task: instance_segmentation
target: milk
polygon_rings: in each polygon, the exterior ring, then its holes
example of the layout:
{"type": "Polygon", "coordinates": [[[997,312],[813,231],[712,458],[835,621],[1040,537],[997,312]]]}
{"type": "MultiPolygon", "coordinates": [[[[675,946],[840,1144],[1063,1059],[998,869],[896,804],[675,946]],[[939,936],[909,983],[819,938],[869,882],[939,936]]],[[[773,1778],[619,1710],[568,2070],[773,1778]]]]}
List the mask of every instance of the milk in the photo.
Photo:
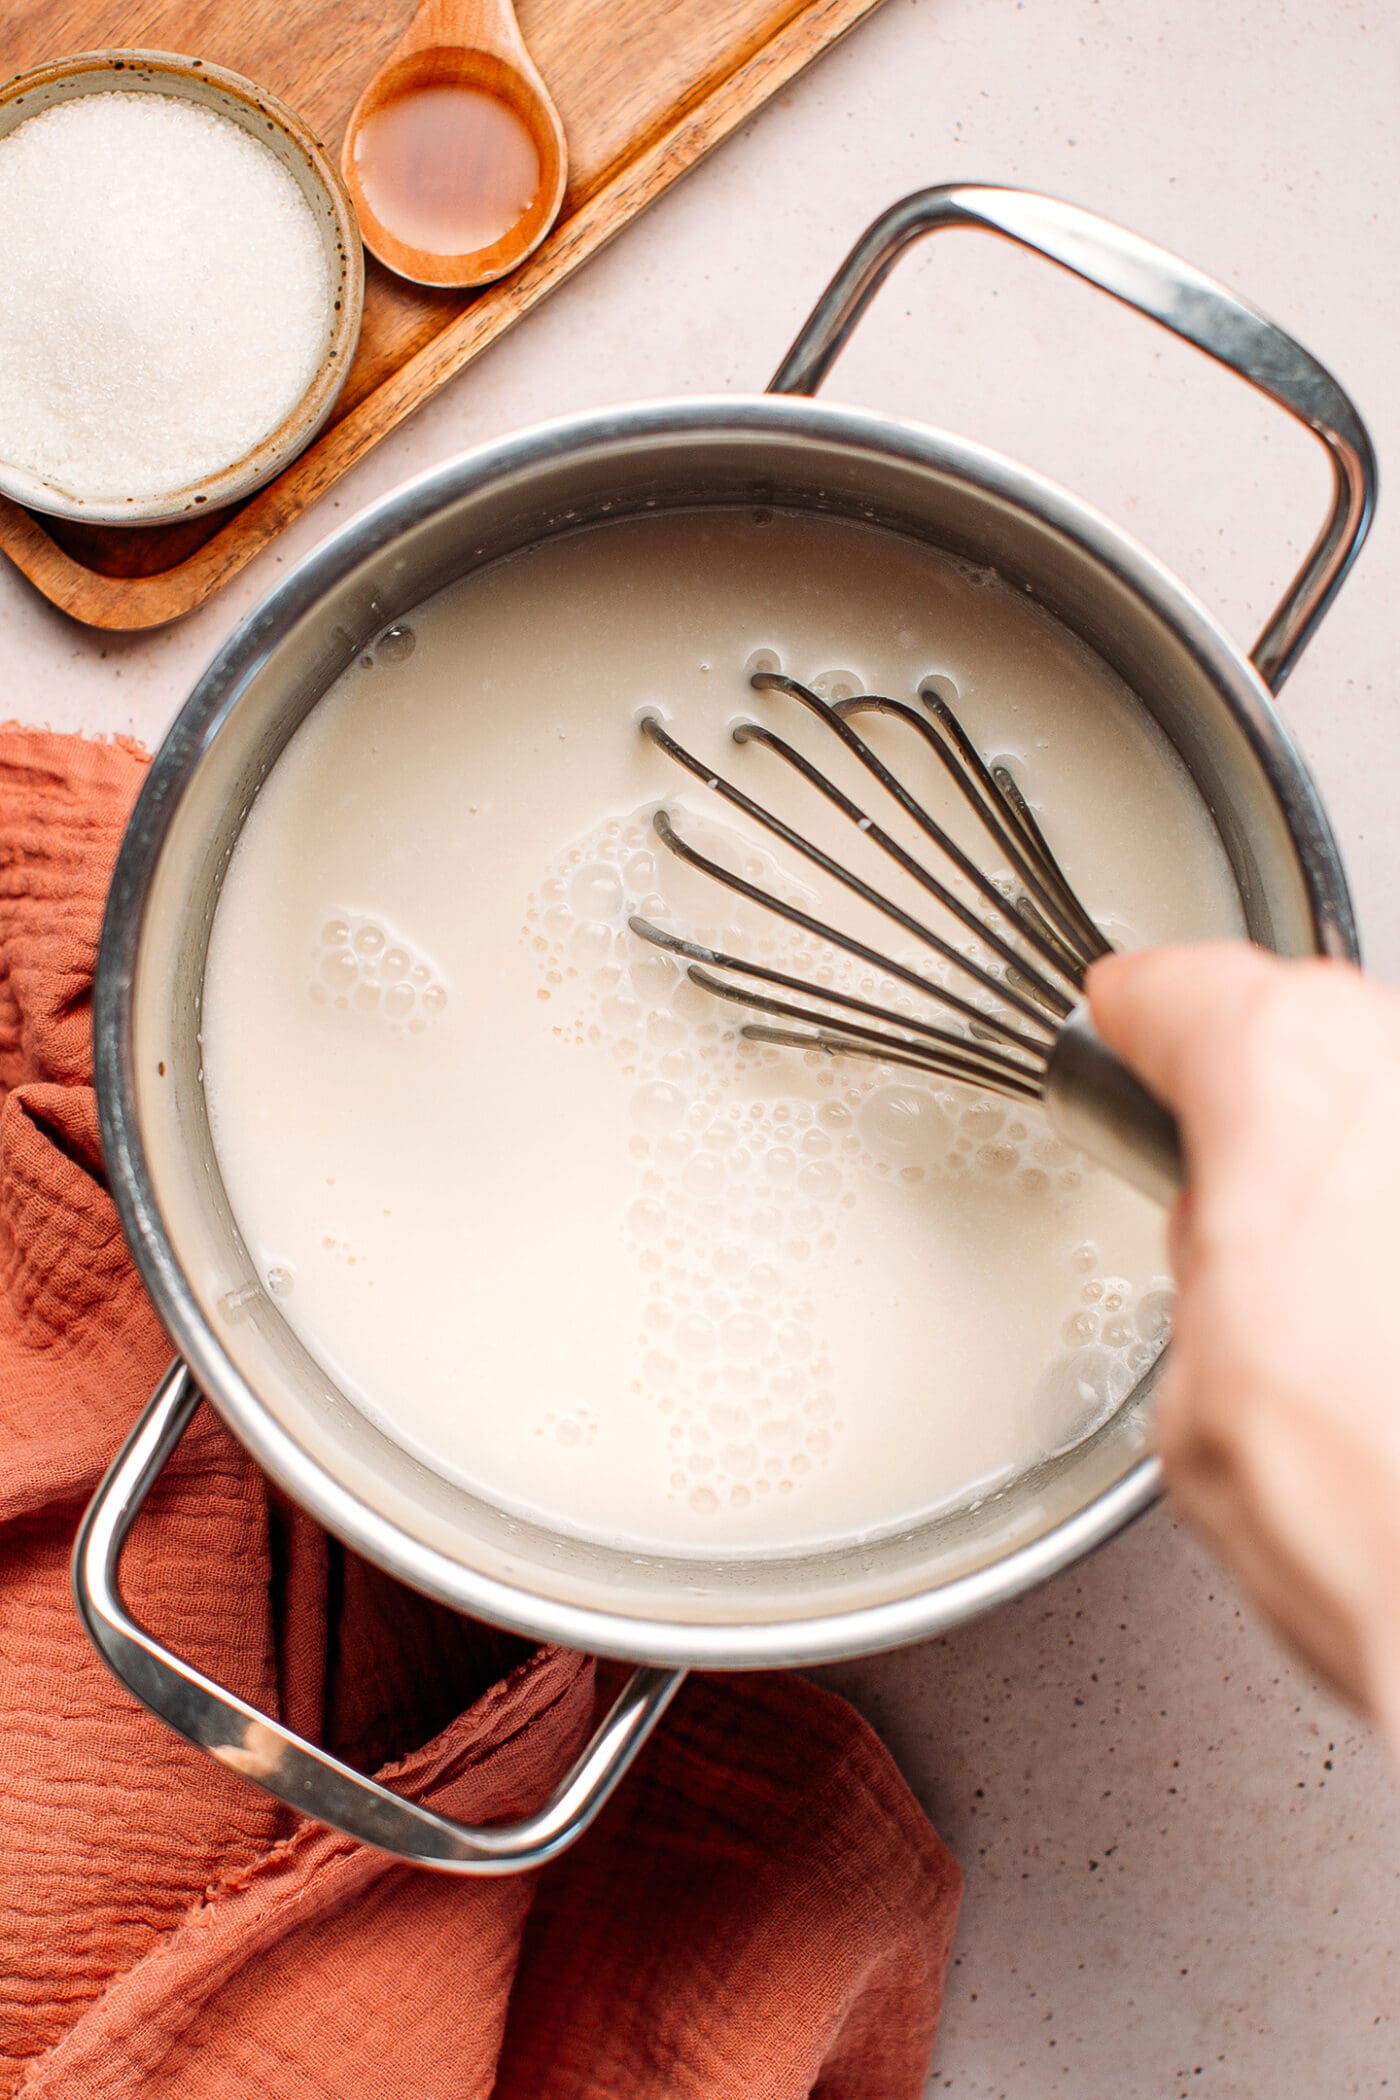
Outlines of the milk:
{"type": "MultiPolygon", "coordinates": [[[[1040,1112],[903,1070],[746,1042],[741,1012],[700,990],[628,928],[631,915],[936,1018],[908,993],[668,858],[651,825],[663,805],[682,833],[745,877],[953,984],[958,978],[656,752],[636,724],[649,709],[712,766],[892,890],[905,880],[772,754],[729,737],[744,716],[785,734],[887,819],[873,789],[792,702],[751,692],[746,665],[773,662],[830,694],[869,689],[912,700],[932,673],[985,754],[1009,761],[1080,896],[1118,946],[1241,932],[1239,899],[1207,810],[1162,736],[1107,669],[1034,604],[987,572],[854,524],[755,511],[634,520],[559,539],[449,588],[385,634],[312,711],[260,793],[229,867],[213,931],[204,995],[204,1073],[217,1156],[246,1245],[284,1317],[354,1403],[434,1468],[503,1506],[567,1530],[648,1549],[754,1554],[868,1535],[980,1497],[1106,1420],[1162,1345],[1171,1312],[1160,1214],[1054,1137],[1040,1112]]],[[[996,863],[906,728],[878,723],[869,739],[993,867],[996,863]]]]}

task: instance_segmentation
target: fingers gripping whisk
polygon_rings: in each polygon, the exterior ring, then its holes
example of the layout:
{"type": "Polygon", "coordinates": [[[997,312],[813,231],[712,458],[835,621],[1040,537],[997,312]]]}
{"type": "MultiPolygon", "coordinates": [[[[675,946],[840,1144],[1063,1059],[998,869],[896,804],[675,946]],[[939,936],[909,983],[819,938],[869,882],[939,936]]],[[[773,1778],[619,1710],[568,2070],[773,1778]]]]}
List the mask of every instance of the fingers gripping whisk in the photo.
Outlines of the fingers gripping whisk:
{"type": "Polygon", "coordinates": [[[1085,970],[1110,947],[1075,894],[1008,768],[987,763],[946,701],[930,684],[921,691],[922,710],[902,700],[867,694],[831,702],[782,673],[761,671],[750,679],[755,691],[781,696],[808,711],[860,770],[841,761],[842,782],[769,725],[745,720],[732,731],[736,745],[759,745],[785,765],[850,827],[864,873],[686,749],[656,714],[642,718],[642,733],[713,793],[862,906],[862,925],[889,924],[891,949],[721,864],[685,838],[666,810],[653,820],[661,843],[682,861],[864,970],[862,983],[889,988],[883,1000],[699,943],[635,916],[633,932],[686,961],[694,983],[758,1016],[742,1030],[752,1040],[900,1064],[1020,1099],[1041,1099],[1061,1032],[1080,1001],[1085,970]],[[868,741],[858,725],[877,715],[896,722],[914,757],[945,775],[988,847],[988,863],[1009,873],[997,881],[868,741]]]}

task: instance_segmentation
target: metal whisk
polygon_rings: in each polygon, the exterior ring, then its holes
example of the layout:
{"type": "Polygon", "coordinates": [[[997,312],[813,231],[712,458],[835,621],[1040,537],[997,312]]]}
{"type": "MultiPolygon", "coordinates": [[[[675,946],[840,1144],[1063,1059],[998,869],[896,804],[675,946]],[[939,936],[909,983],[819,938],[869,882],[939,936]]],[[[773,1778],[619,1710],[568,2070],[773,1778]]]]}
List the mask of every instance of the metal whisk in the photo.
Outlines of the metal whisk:
{"type": "Polygon", "coordinates": [[[653,825],[662,845],[688,865],[915,997],[902,1009],[689,940],[636,915],[629,921],[635,934],[686,960],[693,983],[760,1016],[741,1031],[751,1040],[902,1065],[1022,1101],[1041,1101],[1060,1133],[1150,1195],[1167,1203],[1182,1185],[1181,1155],[1175,1122],[1106,1048],[1093,1029],[1082,997],[1085,970],[1111,947],[1077,898],[1009,768],[985,761],[947,702],[930,683],[920,691],[923,711],[902,700],[867,694],[830,702],[780,672],[758,671],[749,681],[756,691],[784,695],[810,712],[871,777],[881,797],[891,800],[934,850],[934,866],[905,846],[863,805],[784,737],[757,721],[742,721],[732,732],[736,744],[759,744],[782,760],[977,943],[970,955],[878,883],[864,877],[684,747],[655,713],[641,719],[642,733],[706,787],[902,932],[913,955],[927,950],[945,965],[948,982],[880,949],[722,865],[683,838],[668,812],[657,811],[653,825]],[[872,714],[898,721],[949,778],[1012,879],[1001,885],[955,840],[853,725],[872,714]],[[938,860],[962,880],[963,893],[936,871],[938,860]]]}

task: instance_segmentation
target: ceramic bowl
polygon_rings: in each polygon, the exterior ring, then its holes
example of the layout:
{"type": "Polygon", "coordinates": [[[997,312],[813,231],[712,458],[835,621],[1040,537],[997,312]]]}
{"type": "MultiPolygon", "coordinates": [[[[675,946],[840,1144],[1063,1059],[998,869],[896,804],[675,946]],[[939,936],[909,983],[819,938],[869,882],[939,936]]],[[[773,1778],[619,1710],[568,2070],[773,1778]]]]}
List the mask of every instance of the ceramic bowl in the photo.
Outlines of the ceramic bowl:
{"type": "Polygon", "coordinates": [[[248,453],[194,483],[150,497],[88,497],[0,459],[0,491],[29,508],[59,517],[105,524],[154,524],[233,504],[272,479],[300,453],[325,424],[346,379],[359,336],[363,291],[363,256],[356,217],[338,170],[299,118],[266,91],[235,74],[195,58],[152,51],[112,49],[67,57],[20,74],[0,88],[0,139],[42,110],[77,97],[105,92],[153,93],[188,101],[231,120],[270,149],[295,178],[313,211],[326,251],[331,287],[323,353],[312,383],[285,418],[248,453]]]}

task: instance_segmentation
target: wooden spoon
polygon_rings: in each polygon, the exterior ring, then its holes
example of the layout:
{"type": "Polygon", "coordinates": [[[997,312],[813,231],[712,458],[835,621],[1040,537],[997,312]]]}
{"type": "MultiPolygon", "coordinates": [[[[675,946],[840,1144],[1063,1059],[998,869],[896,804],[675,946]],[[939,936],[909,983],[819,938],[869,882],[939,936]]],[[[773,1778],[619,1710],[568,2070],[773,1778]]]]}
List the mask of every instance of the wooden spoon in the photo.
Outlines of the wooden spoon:
{"type": "Polygon", "coordinates": [[[380,261],[401,276],[424,285],[462,287],[490,283],[518,266],[544,238],[559,213],[567,176],[566,146],[561,119],[528,52],[510,0],[423,0],[402,37],[363,91],[349,119],[342,151],[342,169],[367,245],[380,261]],[[390,150],[385,115],[396,131],[395,188],[421,187],[429,169],[432,127],[424,123],[424,141],[415,152],[412,99],[431,90],[434,114],[458,121],[443,92],[461,94],[460,115],[468,120],[485,116],[528,163],[529,147],[519,131],[522,126],[538,162],[538,183],[519,217],[486,244],[455,254],[443,253],[382,222],[365,191],[365,177],[384,208],[383,184],[374,180],[375,157],[390,150]],[[482,96],[498,106],[482,109],[482,96]]]}

